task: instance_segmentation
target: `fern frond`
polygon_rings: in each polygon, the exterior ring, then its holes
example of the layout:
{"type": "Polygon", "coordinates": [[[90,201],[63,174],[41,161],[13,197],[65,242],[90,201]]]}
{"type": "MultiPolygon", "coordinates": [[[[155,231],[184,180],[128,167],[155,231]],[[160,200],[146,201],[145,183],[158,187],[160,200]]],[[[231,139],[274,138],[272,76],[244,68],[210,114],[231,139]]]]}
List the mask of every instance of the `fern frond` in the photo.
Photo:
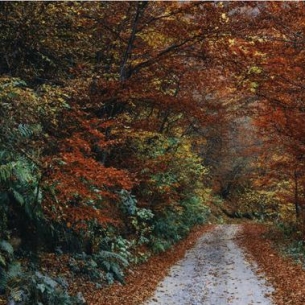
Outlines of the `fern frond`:
{"type": "Polygon", "coordinates": [[[2,161],[8,158],[10,155],[8,152],[9,151],[4,150],[0,150],[0,160],[2,161]]]}
{"type": "Polygon", "coordinates": [[[103,261],[102,264],[103,269],[107,272],[109,272],[111,268],[111,266],[110,262],[106,261],[103,261]]]}
{"type": "Polygon", "coordinates": [[[22,207],[24,204],[24,199],[22,195],[17,191],[14,189],[12,189],[12,192],[15,199],[22,207]]]}
{"type": "Polygon", "coordinates": [[[25,138],[28,138],[32,136],[33,132],[30,126],[25,124],[19,124],[18,126],[18,130],[21,136],[25,138]]]}
{"type": "Polygon", "coordinates": [[[6,261],[5,257],[0,254],[0,264],[5,267],[6,265],[6,261]]]}
{"type": "Polygon", "coordinates": [[[10,264],[8,270],[6,271],[5,269],[1,268],[0,269],[0,289],[5,290],[9,285],[10,287],[10,289],[18,283],[18,280],[17,280],[22,274],[21,264],[18,262],[14,262],[10,264]]]}
{"type": "Polygon", "coordinates": [[[120,268],[118,267],[120,266],[114,265],[111,266],[111,271],[113,274],[116,280],[117,280],[122,283],[125,283],[124,278],[124,276],[120,268]]]}
{"type": "Polygon", "coordinates": [[[10,296],[15,302],[14,301],[14,305],[16,301],[17,304],[19,304],[21,301],[22,303],[24,292],[22,289],[21,291],[19,287],[17,287],[15,288],[10,290],[10,296]]]}
{"type": "Polygon", "coordinates": [[[14,262],[10,264],[7,272],[7,276],[9,280],[12,279],[13,279],[21,275],[22,274],[22,270],[21,265],[19,262],[14,262]]]}
{"type": "Polygon", "coordinates": [[[15,162],[11,162],[9,163],[0,165],[0,180],[5,183],[6,183],[12,178],[13,174],[14,166],[15,168],[16,164],[15,162]]]}
{"type": "Polygon", "coordinates": [[[28,163],[24,161],[20,160],[19,160],[14,167],[14,174],[18,179],[21,183],[26,183],[33,180],[34,178],[32,174],[32,169],[28,163]]]}
{"type": "Polygon", "coordinates": [[[110,261],[114,261],[124,266],[128,266],[129,264],[127,260],[121,255],[113,252],[102,250],[97,254],[97,258],[100,260],[110,261]]]}
{"type": "Polygon", "coordinates": [[[8,278],[6,273],[4,269],[0,268],[0,288],[1,290],[5,290],[7,286],[8,278]]]}
{"type": "Polygon", "coordinates": [[[29,164],[21,160],[19,160],[15,162],[15,161],[0,165],[0,180],[4,183],[8,183],[13,179],[11,178],[15,177],[22,183],[26,183],[30,181],[33,181],[34,178],[32,173],[33,169],[29,166],[29,164]]]}

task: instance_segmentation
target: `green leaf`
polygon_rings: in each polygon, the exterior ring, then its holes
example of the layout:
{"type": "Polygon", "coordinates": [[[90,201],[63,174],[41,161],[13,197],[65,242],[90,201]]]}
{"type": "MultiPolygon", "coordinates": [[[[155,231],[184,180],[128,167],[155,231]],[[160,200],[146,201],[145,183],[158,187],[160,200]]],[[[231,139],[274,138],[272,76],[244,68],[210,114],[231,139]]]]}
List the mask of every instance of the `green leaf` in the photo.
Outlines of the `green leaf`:
{"type": "Polygon", "coordinates": [[[9,268],[7,273],[9,278],[15,278],[22,274],[22,270],[20,262],[13,262],[13,263],[9,265],[9,268]]]}
{"type": "Polygon", "coordinates": [[[0,268],[0,289],[1,289],[5,290],[7,285],[7,281],[8,281],[7,275],[4,269],[0,268]]]}
{"type": "Polygon", "coordinates": [[[46,291],[46,286],[43,284],[37,284],[37,288],[40,292],[44,293],[45,289],[46,291]]]}
{"type": "Polygon", "coordinates": [[[98,266],[98,265],[92,258],[90,261],[90,266],[93,268],[97,268],[98,266]]]}
{"type": "Polygon", "coordinates": [[[11,244],[8,242],[4,240],[3,239],[0,243],[0,249],[6,252],[11,255],[13,255],[14,251],[14,250],[11,244]]]}
{"type": "Polygon", "coordinates": [[[11,162],[11,163],[0,165],[0,180],[2,180],[2,182],[7,183],[9,181],[13,174],[13,170],[15,163],[11,162]]]}
{"type": "Polygon", "coordinates": [[[98,255],[99,260],[100,259],[112,261],[118,262],[120,264],[124,266],[128,266],[129,264],[127,260],[121,255],[110,251],[107,251],[101,250],[98,255]]]}
{"type": "Polygon", "coordinates": [[[25,201],[24,200],[23,196],[17,191],[14,189],[12,190],[13,194],[13,195],[17,202],[22,206],[23,206],[25,201]]]}
{"type": "Polygon", "coordinates": [[[22,302],[23,298],[23,296],[24,292],[21,290],[16,289],[12,289],[10,295],[12,297],[14,301],[20,303],[18,302],[22,302]]]}
{"type": "Polygon", "coordinates": [[[22,80],[17,79],[12,83],[14,87],[27,87],[27,83],[26,82],[22,80]]]}
{"type": "Polygon", "coordinates": [[[0,254],[0,264],[5,267],[6,265],[6,261],[4,257],[0,254]]]}
{"type": "Polygon", "coordinates": [[[19,132],[21,135],[22,136],[26,138],[29,138],[33,133],[32,129],[27,125],[25,124],[19,124],[18,127],[19,132]]]}

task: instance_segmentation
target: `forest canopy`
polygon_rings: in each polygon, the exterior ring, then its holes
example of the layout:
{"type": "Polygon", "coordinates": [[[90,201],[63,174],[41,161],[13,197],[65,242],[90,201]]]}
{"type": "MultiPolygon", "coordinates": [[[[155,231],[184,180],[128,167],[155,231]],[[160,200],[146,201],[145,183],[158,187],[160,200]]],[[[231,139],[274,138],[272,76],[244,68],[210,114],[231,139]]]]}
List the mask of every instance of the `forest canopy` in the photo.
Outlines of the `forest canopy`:
{"type": "Polygon", "coordinates": [[[50,303],[45,289],[36,294],[37,287],[60,287],[60,297],[65,296],[70,304],[82,304],[82,298],[69,296],[64,285],[52,279],[40,269],[41,253],[69,254],[73,259],[73,269],[92,280],[103,283],[124,282],[123,270],[129,264],[142,262],[155,253],[164,251],[186,236],[195,225],[235,217],[298,223],[304,235],[305,205],[304,78],[305,8],[302,2],[81,2],[4,2],[0,2],[0,182],[0,291],[17,304],[50,303]],[[35,265],[35,283],[23,288],[33,273],[27,262],[22,268],[18,260],[28,252],[31,263],[35,265]]]}

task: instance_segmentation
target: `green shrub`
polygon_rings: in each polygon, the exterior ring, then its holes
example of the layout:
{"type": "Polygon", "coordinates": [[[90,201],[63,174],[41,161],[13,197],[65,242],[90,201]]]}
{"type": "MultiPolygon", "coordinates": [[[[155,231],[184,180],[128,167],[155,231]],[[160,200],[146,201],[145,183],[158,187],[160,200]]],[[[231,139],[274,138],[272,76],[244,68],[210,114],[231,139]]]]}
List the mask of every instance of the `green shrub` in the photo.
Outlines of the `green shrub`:
{"type": "Polygon", "coordinates": [[[70,296],[67,290],[68,286],[67,282],[62,278],[54,279],[37,271],[33,273],[24,273],[15,284],[16,285],[10,287],[10,293],[8,298],[11,305],[31,305],[35,304],[40,305],[82,305],[86,303],[80,292],[75,296],[70,296]]]}
{"type": "Polygon", "coordinates": [[[70,259],[70,267],[73,272],[77,274],[85,274],[92,281],[106,282],[111,285],[115,280],[117,280],[122,283],[124,283],[124,274],[123,269],[129,265],[129,263],[122,255],[108,251],[103,250],[93,255],[89,255],[85,253],[75,255],[74,258],[70,259]]]}
{"type": "Polygon", "coordinates": [[[172,209],[168,208],[163,215],[158,217],[153,224],[153,228],[151,242],[151,247],[154,252],[161,252],[167,250],[170,246],[183,238],[187,236],[193,226],[204,223],[209,215],[209,209],[203,205],[202,201],[199,197],[193,196],[180,203],[180,209],[172,209]]]}
{"type": "Polygon", "coordinates": [[[37,271],[24,271],[20,263],[14,258],[14,250],[11,244],[7,241],[2,240],[0,243],[0,292],[6,294],[9,305],[31,305],[35,304],[42,305],[81,305],[86,303],[80,293],[75,297],[69,295],[67,290],[68,286],[67,282],[62,278],[54,279],[37,271]]]}
{"type": "Polygon", "coordinates": [[[153,229],[154,214],[150,209],[137,207],[137,202],[136,198],[127,191],[123,189],[120,193],[121,201],[121,208],[123,212],[127,217],[127,226],[133,230],[137,237],[137,245],[148,244],[151,233],[153,229]]]}

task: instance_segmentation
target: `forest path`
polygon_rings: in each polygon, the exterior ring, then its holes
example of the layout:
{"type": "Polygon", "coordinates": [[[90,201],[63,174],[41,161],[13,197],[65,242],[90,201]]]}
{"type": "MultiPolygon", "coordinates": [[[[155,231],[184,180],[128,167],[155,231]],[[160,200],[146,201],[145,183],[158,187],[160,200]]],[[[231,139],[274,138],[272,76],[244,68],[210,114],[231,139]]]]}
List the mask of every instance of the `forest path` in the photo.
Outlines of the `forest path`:
{"type": "Polygon", "coordinates": [[[219,225],[213,230],[205,234],[199,239],[194,248],[188,251],[185,257],[170,269],[168,276],[159,284],[153,296],[144,305],[229,305],[271,305],[272,301],[268,296],[273,290],[262,277],[258,277],[255,272],[256,266],[248,262],[242,250],[234,240],[239,229],[239,225],[219,225]]]}

